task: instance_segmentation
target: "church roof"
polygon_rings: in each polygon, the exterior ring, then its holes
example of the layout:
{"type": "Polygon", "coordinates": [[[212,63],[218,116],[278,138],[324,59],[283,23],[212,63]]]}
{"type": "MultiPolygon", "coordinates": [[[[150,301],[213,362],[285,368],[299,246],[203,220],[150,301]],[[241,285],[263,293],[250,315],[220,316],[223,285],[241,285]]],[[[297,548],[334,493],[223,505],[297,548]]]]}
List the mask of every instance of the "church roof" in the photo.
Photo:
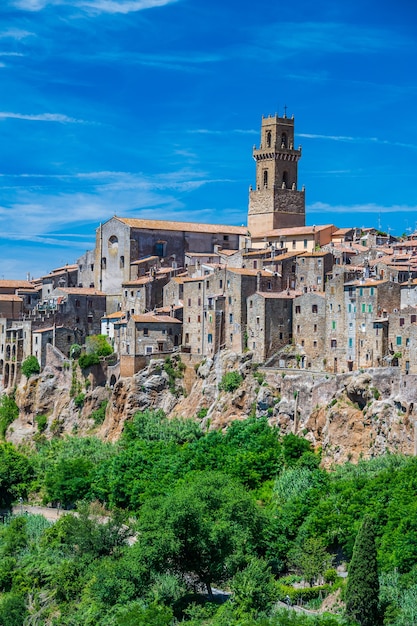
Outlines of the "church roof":
{"type": "Polygon", "coordinates": [[[247,227],[242,227],[226,225],[208,224],[204,223],[184,222],[145,219],[129,218],[123,218],[117,217],[117,219],[131,228],[149,230],[192,232],[210,233],[215,234],[223,233],[241,235],[247,235],[247,227]]]}

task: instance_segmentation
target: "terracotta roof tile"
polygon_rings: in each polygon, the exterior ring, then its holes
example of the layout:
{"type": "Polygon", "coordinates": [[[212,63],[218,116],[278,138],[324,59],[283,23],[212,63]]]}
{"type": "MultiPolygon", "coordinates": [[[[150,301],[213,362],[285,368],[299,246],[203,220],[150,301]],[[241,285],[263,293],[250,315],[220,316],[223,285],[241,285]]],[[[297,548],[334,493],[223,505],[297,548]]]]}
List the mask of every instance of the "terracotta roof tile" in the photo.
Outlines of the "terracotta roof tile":
{"type": "Polygon", "coordinates": [[[218,234],[223,233],[227,234],[246,235],[248,231],[246,227],[240,227],[227,225],[207,224],[203,223],[185,222],[170,221],[146,219],[128,218],[123,218],[117,217],[118,220],[132,228],[162,231],[198,232],[218,234]]]}

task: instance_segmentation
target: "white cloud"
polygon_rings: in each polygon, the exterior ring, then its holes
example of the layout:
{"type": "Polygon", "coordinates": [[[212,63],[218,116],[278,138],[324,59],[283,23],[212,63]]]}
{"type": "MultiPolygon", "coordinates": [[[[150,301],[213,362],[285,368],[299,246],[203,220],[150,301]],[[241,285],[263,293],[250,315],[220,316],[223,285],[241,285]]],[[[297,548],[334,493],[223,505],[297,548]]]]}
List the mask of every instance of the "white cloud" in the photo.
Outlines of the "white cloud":
{"type": "Polygon", "coordinates": [[[380,139],[376,137],[358,137],[338,135],[329,135],[305,133],[298,133],[298,137],[310,139],[319,139],[326,140],[349,143],[364,144],[373,144],[394,146],[403,147],[411,149],[417,149],[417,145],[400,142],[392,141],[385,139],[380,139]]]}
{"type": "Polygon", "coordinates": [[[83,124],[87,123],[86,121],[70,117],[66,115],[60,114],[51,113],[35,114],[26,114],[10,112],[0,112],[0,119],[15,119],[31,121],[53,122],[64,123],[72,123],[83,124]]]}
{"type": "MultiPolygon", "coordinates": [[[[14,28],[13,28],[8,29],[3,31],[0,31],[0,39],[6,39],[10,38],[12,39],[19,40],[19,41],[34,34],[28,31],[23,30],[14,28]]],[[[12,54],[14,53],[9,53],[12,54]]]]}
{"type": "Polygon", "coordinates": [[[48,6],[67,6],[71,8],[79,8],[89,13],[98,14],[104,13],[113,14],[125,14],[163,6],[179,1],[180,0],[15,0],[14,5],[18,8],[23,10],[36,12],[42,10],[48,6]]]}
{"type": "Polygon", "coordinates": [[[394,213],[392,214],[407,213],[413,213],[417,212],[417,205],[412,206],[408,205],[396,205],[386,206],[373,203],[349,205],[332,205],[320,202],[316,202],[307,207],[307,214],[309,213],[332,214],[330,213],[344,214],[348,216],[351,214],[362,214],[366,213],[379,214],[394,213]]]}

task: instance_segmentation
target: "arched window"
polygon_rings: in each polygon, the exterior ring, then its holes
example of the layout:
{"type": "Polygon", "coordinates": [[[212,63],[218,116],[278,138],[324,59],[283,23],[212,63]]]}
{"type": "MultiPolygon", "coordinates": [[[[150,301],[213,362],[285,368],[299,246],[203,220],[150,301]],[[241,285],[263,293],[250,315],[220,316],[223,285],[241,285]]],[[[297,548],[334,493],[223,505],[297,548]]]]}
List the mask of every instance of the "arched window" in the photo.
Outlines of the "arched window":
{"type": "Polygon", "coordinates": [[[281,136],[281,147],[283,147],[287,148],[287,135],[284,131],[281,136]]]}
{"type": "Polygon", "coordinates": [[[288,172],[286,171],[283,172],[282,182],[284,183],[286,189],[288,186],[288,172]]]}
{"type": "Polygon", "coordinates": [[[268,171],[266,170],[264,170],[263,175],[263,182],[264,188],[267,188],[268,186],[268,171]]]}
{"type": "Polygon", "coordinates": [[[114,235],[110,237],[108,241],[108,245],[109,249],[114,249],[118,247],[118,240],[117,236],[114,235]]]}
{"type": "Polygon", "coordinates": [[[266,145],[267,147],[271,147],[271,131],[267,131],[266,136],[266,145]]]}
{"type": "Polygon", "coordinates": [[[124,256],[122,256],[124,255],[120,256],[120,268],[124,268],[125,262],[124,256]]]}
{"type": "Polygon", "coordinates": [[[106,269],[106,257],[102,257],[101,262],[101,269],[106,269]]]}

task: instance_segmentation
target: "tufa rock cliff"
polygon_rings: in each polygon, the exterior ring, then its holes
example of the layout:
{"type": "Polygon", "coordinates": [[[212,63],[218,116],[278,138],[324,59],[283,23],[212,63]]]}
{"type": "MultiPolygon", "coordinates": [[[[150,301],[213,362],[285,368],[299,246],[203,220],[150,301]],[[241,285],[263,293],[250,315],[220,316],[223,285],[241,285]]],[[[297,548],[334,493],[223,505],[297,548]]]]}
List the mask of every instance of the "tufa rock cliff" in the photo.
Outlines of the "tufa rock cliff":
{"type": "Polygon", "coordinates": [[[106,363],[82,373],[77,364],[61,358],[58,353],[51,350],[47,366],[41,375],[31,377],[17,388],[15,396],[20,416],[8,429],[7,439],[17,444],[30,441],[39,436],[51,437],[74,433],[81,435],[93,434],[112,442],[119,438],[125,424],[138,410],[161,409],[170,417],[178,416],[199,420],[203,429],[224,429],[232,420],[265,416],[284,433],[292,432],[308,438],[316,449],[322,448],[323,465],[376,456],[388,451],[414,454],[414,430],[416,415],[414,404],[416,377],[401,375],[397,368],[382,368],[340,375],[333,375],[296,369],[279,370],[259,367],[254,363],[250,352],[240,356],[229,351],[222,352],[213,359],[207,359],[197,364],[182,362],[178,355],[167,360],[152,360],[146,368],[129,378],[120,378],[111,389],[106,383],[106,363]],[[225,374],[236,371],[238,382],[227,391],[221,383],[225,374]]]}

